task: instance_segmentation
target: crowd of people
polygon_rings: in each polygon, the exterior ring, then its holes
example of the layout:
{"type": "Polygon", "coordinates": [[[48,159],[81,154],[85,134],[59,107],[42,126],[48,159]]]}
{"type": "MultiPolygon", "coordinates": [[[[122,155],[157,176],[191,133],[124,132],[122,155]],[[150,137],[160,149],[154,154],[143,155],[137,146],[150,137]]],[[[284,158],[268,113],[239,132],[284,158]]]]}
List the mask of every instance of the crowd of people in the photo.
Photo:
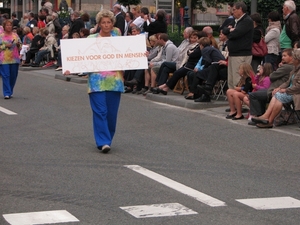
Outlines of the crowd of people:
{"type": "Polygon", "coordinates": [[[115,4],[112,10],[101,10],[96,17],[96,23],[95,27],[90,27],[90,18],[88,13],[73,11],[64,0],[59,8],[67,8],[71,15],[69,24],[61,24],[58,18],[58,13],[54,11],[49,1],[42,1],[42,8],[37,16],[31,12],[24,15],[20,22],[13,12],[10,20],[8,15],[2,16],[0,30],[0,72],[2,76],[4,99],[10,99],[13,95],[13,89],[17,78],[19,65],[35,67],[56,65],[56,70],[62,70],[60,46],[60,39],[67,39],[92,37],[96,38],[144,34],[147,48],[146,55],[148,59],[148,69],[144,69],[120,71],[102,71],[98,73],[87,73],[88,89],[93,116],[95,138],[98,149],[105,153],[109,151],[115,131],[121,92],[146,95],[151,94],[160,94],[167,95],[169,90],[173,90],[180,79],[184,79],[188,87],[188,93],[184,96],[187,101],[192,100],[196,102],[211,102],[210,97],[217,82],[221,80],[226,82],[226,93],[229,106],[227,119],[237,120],[244,119],[243,110],[243,105],[247,105],[250,109],[248,115],[249,125],[255,125],[260,128],[271,128],[275,118],[280,112],[284,104],[293,102],[296,110],[300,110],[300,41],[300,20],[296,12],[296,7],[294,1],[288,0],[283,3],[282,9],[284,24],[282,28],[280,13],[275,11],[268,13],[268,26],[264,30],[261,16],[257,13],[247,15],[247,7],[244,2],[237,2],[230,4],[230,16],[219,28],[219,43],[214,39],[212,27],[206,26],[200,31],[189,27],[185,28],[183,35],[184,39],[178,47],[170,40],[167,32],[166,11],[159,9],[153,18],[150,16],[148,8],[136,6],[132,7],[131,11],[124,12],[121,5],[115,4]],[[267,46],[267,52],[264,56],[254,54],[252,50],[254,43],[260,43],[263,38],[267,46]]]}
{"type": "MultiPolygon", "coordinates": [[[[157,32],[149,36],[150,46],[148,54],[149,68],[145,70],[133,71],[125,71],[125,93],[141,94],[146,95],[151,93],[167,95],[169,90],[173,90],[181,78],[185,78],[189,92],[185,95],[185,99],[197,102],[209,102],[217,81],[226,81],[225,91],[229,105],[227,119],[237,120],[249,118],[249,125],[255,125],[260,128],[269,128],[273,127],[274,118],[280,114],[283,104],[294,102],[296,111],[300,111],[300,106],[298,102],[300,87],[297,81],[299,68],[298,64],[300,49],[300,19],[296,13],[296,7],[294,1],[289,0],[284,2],[282,6],[283,26],[281,24],[281,12],[273,11],[268,14],[268,26],[264,28],[262,24],[262,19],[259,13],[247,15],[247,6],[242,2],[237,2],[230,4],[230,16],[220,27],[219,43],[214,40],[212,27],[205,26],[201,32],[190,27],[186,28],[183,33],[184,39],[178,47],[173,44],[166,33],[157,32]],[[253,51],[253,46],[263,41],[266,43],[267,52],[263,55],[259,55],[253,51]],[[245,106],[250,109],[247,115],[243,115],[245,106]],[[272,113],[267,111],[272,109],[272,113]]],[[[145,22],[147,18],[144,12],[145,22]]],[[[150,21],[149,26],[154,22],[150,21]]]]}

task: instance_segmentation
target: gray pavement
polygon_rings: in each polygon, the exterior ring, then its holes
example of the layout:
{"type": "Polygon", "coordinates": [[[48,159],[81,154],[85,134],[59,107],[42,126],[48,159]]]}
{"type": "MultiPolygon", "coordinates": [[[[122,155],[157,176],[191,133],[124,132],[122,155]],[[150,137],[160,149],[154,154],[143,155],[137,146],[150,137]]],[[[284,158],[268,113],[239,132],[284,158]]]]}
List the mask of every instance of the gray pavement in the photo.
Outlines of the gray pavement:
{"type": "MultiPolygon", "coordinates": [[[[170,92],[167,96],[159,95],[150,95],[146,97],[129,93],[122,96],[118,118],[118,125],[111,152],[107,154],[101,154],[95,146],[92,128],[92,116],[85,84],[57,79],[60,74],[52,69],[21,70],[13,100],[0,99],[1,107],[17,113],[14,117],[0,112],[1,123],[0,198],[0,225],[6,225],[3,215],[29,212],[33,213],[52,210],[65,210],[81,221],[56,224],[107,225],[133,225],[137,224],[150,225],[181,225],[185,224],[226,225],[278,225],[298,225],[300,220],[299,163],[300,154],[296,126],[288,126],[267,130],[258,129],[247,125],[247,120],[234,121],[225,119],[226,100],[222,106],[222,101],[201,104],[189,102],[203,108],[196,109],[164,103],[170,99],[187,103],[183,96],[170,92]],[[130,207],[160,205],[167,208],[177,203],[197,213],[192,215],[142,218],[135,218],[120,207],[130,207]],[[240,202],[255,199],[272,208],[260,210],[240,202]],[[224,202],[227,206],[213,207],[204,200],[208,197],[224,202]],[[192,193],[190,187],[202,198],[195,198],[188,194],[192,193]],[[129,168],[139,166],[142,173],[129,168]],[[280,204],[271,204],[275,197],[280,204]],[[288,208],[278,208],[286,205],[290,203],[288,208]],[[179,189],[188,191],[179,193],[179,189]],[[150,180],[151,170],[154,174],[150,180]],[[287,135],[288,131],[295,135],[287,135]]],[[[144,215],[153,215],[148,211],[144,215]]]]}
{"type": "MultiPolygon", "coordinates": [[[[221,96],[218,100],[211,99],[213,100],[209,103],[195,103],[194,101],[185,99],[184,96],[185,93],[182,95],[169,91],[167,95],[157,94],[149,94],[144,98],[147,100],[153,101],[159,104],[165,104],[171,107],[177,107],[184,108],[188,110],[196,110],[204,114],[208,114],[213,117],[221,118],[225,119],[226,114],[225,109],[228,108],[228,103],[225,99],[225,96],[221,96]]],[[[68,82],[71,82],[84,85],[87,83],[87,79],[76,75],[63,76],[61,71],[55,71],[54,67],[47,68],[25,67],[20,67],[20,72],[31,73],[38,74],[68,82]]],[[[278,132],[282,132],[293,135],[300,136],[300,129],[299,124],[276,127],[271,129],[278,132]]],[[[237,123],[244,126],[248,126],[248,120],[244,119],[245,120],[235,121],[230,120],[228,122],[237,123]]],[[[128,93],[124,95],[126,95],[135,98],[143,98],[145,96],[128,93]]],[[[244,115],[247,116],[246,112],[244,115]]]]}

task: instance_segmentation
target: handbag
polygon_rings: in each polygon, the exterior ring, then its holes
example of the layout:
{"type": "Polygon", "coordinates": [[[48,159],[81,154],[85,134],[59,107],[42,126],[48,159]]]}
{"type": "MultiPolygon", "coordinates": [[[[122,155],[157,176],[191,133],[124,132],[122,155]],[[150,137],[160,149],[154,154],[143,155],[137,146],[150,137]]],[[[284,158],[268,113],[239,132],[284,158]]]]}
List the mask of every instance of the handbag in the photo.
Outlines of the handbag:
{"type": "Polygon", "coordinates": [[[253,56],[262,57],[266,56],[268,53],[268,49],[263,37],[262,35],[259,43],[257,43],[253,42],[252,47],[252,54],[253,56]]]}

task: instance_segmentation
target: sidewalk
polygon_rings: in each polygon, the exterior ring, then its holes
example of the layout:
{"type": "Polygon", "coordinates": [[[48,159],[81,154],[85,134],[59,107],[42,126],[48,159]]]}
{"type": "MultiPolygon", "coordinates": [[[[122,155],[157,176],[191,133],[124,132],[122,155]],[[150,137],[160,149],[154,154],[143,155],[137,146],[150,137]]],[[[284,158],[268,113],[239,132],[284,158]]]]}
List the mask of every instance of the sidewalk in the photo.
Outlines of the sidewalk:
{"type": "MultiPolygon", "coordinates": [[[[169,91],[167,95],[157,94],[149,94],[144,97],[148,100],[164,104],[172,105],[172,106],[184,108],[188,110],[195,110],[199,113],[226,120],[225,117],[228,113],[225,112],[225,109],[228,108],[228,103],[222,95],[217,101],[212,99],[212,101],[208,103],[199,103],[192,100],[186,100],[183,95],[178,94],[173,92],[174,91],[169,91]]],[[[79,84],[87,84],[87,78],[83,78],[76,75],[70,75],[66,76],[62,75],[61,71],[55,71],[54,67],[47,68],[25,67],[20,67],[20,72],[40,74],[42,75],[51,76],[56,79],[68,82],[73,82],[79,84]]],[[[300,137],[300,132],[299,124],[292,124],[294,125],[289,125],[277,127],[272,129],[264,129],[269,130],[281,132],[288,134],[295,135],[300,137]]],[[[248,124],[249,120],[246,119],[242,120],[235,121],[231,120],[227,120],[229,122],[235,123],[255,129],[259,129],[254,126],[249,126],[248,124]]],[[[130,93],[123,94],[125,95],[138,97],[136,94],[134,95],[130,93]]],[[[244,117],[248,114],[244,113],[244,117]]],[[[142,99],[144,96],[140,95],[142,99]]]]}

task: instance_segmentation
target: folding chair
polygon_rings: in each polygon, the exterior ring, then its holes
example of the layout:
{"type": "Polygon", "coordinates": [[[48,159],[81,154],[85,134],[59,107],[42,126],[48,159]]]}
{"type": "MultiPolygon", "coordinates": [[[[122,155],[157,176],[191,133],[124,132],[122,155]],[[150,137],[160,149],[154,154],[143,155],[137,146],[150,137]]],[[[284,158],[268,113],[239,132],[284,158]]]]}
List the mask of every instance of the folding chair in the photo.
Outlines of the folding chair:
{"type": "Polygon", "coordinates": [[[173,92],[178,93],[182,95],[183,95],[184,91],[187,90],[188,90],[188,83],[186,75],[184,78],[180,78],[176,84],[176,86],[174,88],[173,92]]]}
{"type": "Polygon", "coordinates": [[[285,124],[289,124],[288,123],[292,115],[296,117],[295,118],[298,125],[300,122],[300,111],[296,111],[295,109],[294,102],[290,102],[292,103],[283,104],[284,109],[289,113],[287,117],[288,118],[284,120],[285,124]]]}
{"type": "Polygon", "coordinates": [[[221,95],[224,96],[225,96],[227,95],[223,92],[226,90],[224,90],[227,84],[227,80],[219,80],[216,84],[214,88],[213,89],[213,98],[215,98],[215,100],[218,100],[221,95]]]}

